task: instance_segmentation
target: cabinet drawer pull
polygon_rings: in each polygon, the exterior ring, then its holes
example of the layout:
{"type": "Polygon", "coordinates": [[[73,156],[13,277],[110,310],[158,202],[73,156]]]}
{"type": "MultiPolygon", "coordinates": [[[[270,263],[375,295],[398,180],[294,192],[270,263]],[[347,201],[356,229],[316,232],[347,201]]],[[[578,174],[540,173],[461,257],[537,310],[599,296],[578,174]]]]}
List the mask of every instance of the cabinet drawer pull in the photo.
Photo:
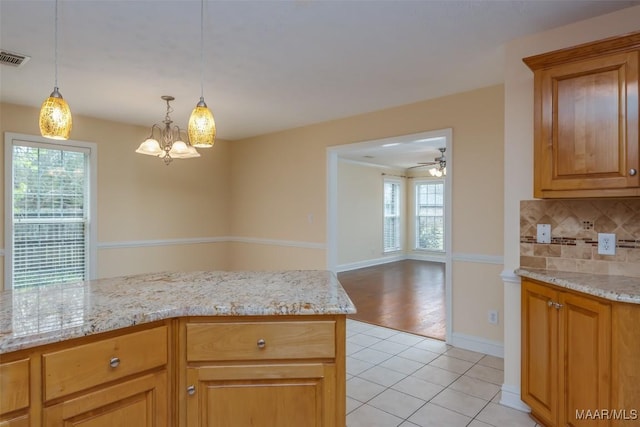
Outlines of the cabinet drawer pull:
{"type": "Polygon", "coordinates": [[[187,391],[188,395],[192,396],[196,393],[196,389],[194,385],[190,385],[187,387],[187,391]]]}
{"type": "Polygon", "coordinates": [[[548,307],[552,307],[554,303],[552,303],[554,302],[550,300],[549,299],[547,303],[548,307]]]}
{"type": "Polygon", "coordinates": [[[266,343],[264,339],[259,339],[257,342],[257,347],[261,349],[264,349],[266,347],[266,343]]]}
{"type": "Polygon", "coordinates": [[[120,363],[120,359],[118,357],[114,357],[112,358],[111,358],[109,363],[110,367],[114,368],[118,367],[120,363]]]}
{"type": "Polygon", "coordinates": [[[631,168],[629,171],[629,175],[631,176],[635,176],[637,174],[637,170],[635,168],[631,168]]]}

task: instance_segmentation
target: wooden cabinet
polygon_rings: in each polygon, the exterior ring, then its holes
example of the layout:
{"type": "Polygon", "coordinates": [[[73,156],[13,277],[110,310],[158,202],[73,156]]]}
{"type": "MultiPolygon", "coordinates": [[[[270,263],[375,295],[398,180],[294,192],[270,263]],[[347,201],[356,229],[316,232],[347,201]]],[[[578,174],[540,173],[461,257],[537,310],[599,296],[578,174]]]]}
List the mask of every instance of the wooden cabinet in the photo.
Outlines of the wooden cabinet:
{"type": "Polygon", "coordinates": [[[165,321],[76,339],[0,355],[0,427],[71,426],[93,427],[108,426],[134,426],[161,427],[174,425],[172,418],[175,412],[171,403],[173,377],[172,321],[165,321]]]}
{"type": "Polygon", "coordinates": [[[226,317],[220,316],[171,319],[0,355],[0,427],[70,426],[85,427],[138,426],[145,427],[183,426],[324,427],[345,427],[346,418],[345,315],[299,316],[226,317]]]}
{"type": "Polygon", "coordinates": [[[43,415],[43,427],[63,426],[103,427],[122,426],[156,427],[172,425],[169,421],[168,379],[166,369],[154,373],[122,381],[114,385],[104,387],[92,392],[84,393],[75,397],[66,399],[60,403],[45,407],[43,415]]]}
{"type": "Polygon", "coordinates": [[[22,358],[17,360],[0,363],[0,427],[25,427],[29,425],[30,387],[30,358],[22,358]]]}
{"type": "Polygon", "coordinates": [[[290,318],[277,321],[256,318],[243,321],[221,322],[207,318],[183,320],[181,324],[184,379],[180,384],[180,400],[185,400],[181,425],[194,426],[223,427],[230,425],[264,427],[345,427],[345,358],[344,351],[345,321],[343,316],[339,318],[294,319],[290,318]]]}
{"type": "Polygon", "coordinates": [[[592,197],[617,197],[640,196],[640,177],[638,99],[640,32],[523,59],[534,72],[534,196],[542,198],[592,197]]]}
{"type": "Polygon", "coordinates": [[[612,325],[610,303],[569,291],[562,291],[552,286],[529,280],[522,280],[522,400],[532,408],[532,415],[548,427],[561,426],[610,426],[610,421],[606,416],[599,419],[582,419],[580,411],[612,409],[611,393],[612,325]]]}
{"type": "Polygon", "coordinates": [[[125,333],[85,344],[67,347],[54,351],[45,351],[42,356],[43,374],[43,397],[45,404],[43,415],[43,426],[109,426],[130,425],[152,427],[169,426],[168,380],[166,366],[168,362],[168,325],[163,325],[154,328],[125,333]],[[144,376],[139,375],[153,370],[157,370],[144,376]]]}

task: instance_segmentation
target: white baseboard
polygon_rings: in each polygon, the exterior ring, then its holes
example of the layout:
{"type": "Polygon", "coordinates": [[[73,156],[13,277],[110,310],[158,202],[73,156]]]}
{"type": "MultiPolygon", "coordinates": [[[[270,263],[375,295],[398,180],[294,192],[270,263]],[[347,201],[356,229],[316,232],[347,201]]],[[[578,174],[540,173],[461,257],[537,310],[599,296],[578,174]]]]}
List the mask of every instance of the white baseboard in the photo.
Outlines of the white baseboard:
{"type": "Polygon", "coordinates": [[[335,268],[337,273],[368,267],[389,263],[399,261],[406,259],[405,255],[393,255],[379,258],[366,260],[350,263],[340,265],[335,268]]]}
{"type": "Polygon", "coordinates": [[[422,261],[426,261],[442,263],[446,262],[446,254],[424,253],[416,252],[412,252],[407,255],[405,259],[415,260],[422,261]]]}
{"type": "Polygon", "coordinates": [[[500,404],[511,408],[525,412],[530,412],[530,409],[521,399],[520,389],[514,385],[503,384],[501,388],[501,397],[500,404]]]}
{"type": "Polygon", "coordinates": [[[504,347],[503,343],[486,339],[484,338],[453,332],[451,342],[448,343],[454,346],[467,350],[483,353],[498,357],[504,357],[504,347]]]}

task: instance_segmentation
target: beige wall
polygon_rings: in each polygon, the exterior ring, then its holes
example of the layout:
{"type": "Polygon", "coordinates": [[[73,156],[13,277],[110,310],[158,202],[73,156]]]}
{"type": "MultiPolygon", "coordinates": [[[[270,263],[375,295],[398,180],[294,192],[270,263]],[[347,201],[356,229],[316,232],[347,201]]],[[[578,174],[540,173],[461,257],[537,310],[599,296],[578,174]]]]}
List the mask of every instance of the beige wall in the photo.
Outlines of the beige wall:
{"type": "MultiPolygon", "coordinates": [[[[338,216],[338,225],[337,229],[338,243],[337,263],[339,267],[360,262],[379,259],[384,256],[383,249],[383,173],[393,173],[387,168],[365,165],[343,160],[338,160],[338,192],[337,196],[338,216]]],[[[404,179],[402,184],[406,189],[406,183],[404,179]]],[[[406,198],[402,198],[401,202],[406,202],[406,198]]]]}
{"type": "MultiPolygon", "coordinates": [[[[466,255],[456,262],[453,277],[454,298],[453,305],[454,333],[473,335],[485,340],[501,342],[501,324],[497,327],[487,324],[487,310],[496,309],[502,314],[501,283],[496,273],[496,265],[501,263],[503,236],[503,134],[504,128],[503,87],[499,85],[386,110],[233,142],[231,149],[232,165],[231,194],[232,206],[231,235],[247,238],[303,242],[307,244],[324,244],[326,240],[326,147],[448,128],[453,128],[453,178],[453,253],[466,255]],[[473,313],[465,312],[465,305],[456,299],[478,302],[473,313]],[[308,222],[309,214],[313,215],[313,222],[308,222]],[[485,257],[493,257],[490,262],[485,262],[485,257]],[[496,296],[487,302],[487,295],[496,296]],[[464,273],[473,270],[474,276],[464,273]]],[[[291,248],[273,243],[267,250],[264,243],[243,244],[233,252],[234,263],[251,269],[264,266],[252,250],[258,245],[271,256],[279,259],[282,268],[297,268],[296,258],[286,258],[291,248]]],[[[325,252],[317,250],[317,263],[324,263],[325,252]]]]}
{"type": "Polygon", "coordinates": [[[506,46],[505,79],[505,142],[504,217],[505,289],[504,293],[505,307],[509,309],[505,315],[505,387],[503,387],[503,400],[506,389],[519,397],[520,375],[520,303],[519,280],[513,276],[513,271],[519,265],[519,201],[533,198],[533,74],[522,61],[524,57],[638,30],[640,19],[640,6],[637,6],[513,41],[506,46]]]}
{"type": "MultiPolygon", "coordinates": [[[[498,295],[499,283],[488,278],[495,276],[495,263],[485,262],[482,257],[502,255],[502,165],[500,161],[503,143],[503,86],[494,86],[473,91],[387,110],[228,143],[220,141],[200,159],[177,161],[167,168],[159,159],[137,155],[133,151],[148,132],[148,128],[77,116],[72,138],[97,143],[99,156],[98,176],[99,236],[99,277],[168,269],[279,269],[322,268],[326,266],[326,225],[327,147],[446,128],[453,128],[453,252],[466,255],[455,262],[453,277],[453,306],[454,332],[499,342],[499,334],[486,321],[486,311],[493,308],[502,311],[502,300],[486,296],[498,295]],[[214,239],[211,243],[184,245],[154,246],[156,239],[214,239]],[[469,301],[477,302],[472,313],[465,311],[469,301]]],[[[3,104],[1,130],[37,135],[37,109],[3,104]]]]}
{"type": "MultiPolygon", "coordinates": [[[[71,139],[96,143],[98,148],[98,278],[124,274],[164,270],[205,269],[222,269],[227,267],[226,252],[217,248],[227,243],[212,243],[160,246],[147,246],[157,240],[209,239],[226,235],[229,225],[229,143],[219,140],[211,150],[200,150],[202,157],[197,159],[176,160],[168,167],[159,159],[133,153],[139,144],[150,133],[148,128],[75,115],[71,139]]],[[[37,122],[38,109],[2,103],[0,121],[4,141],[4,132],[39,135],[37,122]]],[[[4,150],[2,150],[1,177],[4,189],[4,150]]],[[[4,240],[4,220],[1,233],[4,240]]],[[[4,206],[4,197],[0,202],[4,206]]]]}

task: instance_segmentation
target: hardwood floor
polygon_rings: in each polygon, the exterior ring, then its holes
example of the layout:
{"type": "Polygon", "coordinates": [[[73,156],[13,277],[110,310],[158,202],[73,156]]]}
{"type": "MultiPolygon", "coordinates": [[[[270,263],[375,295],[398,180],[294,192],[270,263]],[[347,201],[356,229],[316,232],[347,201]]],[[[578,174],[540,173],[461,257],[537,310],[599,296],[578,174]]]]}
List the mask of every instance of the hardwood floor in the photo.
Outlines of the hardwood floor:
{"type": "Polygon", "coordinates": [[[348,316],[353,319],[433,338],[444,340],[446,331],[445,310],[445,264],[423,261],[407,260],[339,273],[338,278],[358,310],[356,314],[348,316]]]}

